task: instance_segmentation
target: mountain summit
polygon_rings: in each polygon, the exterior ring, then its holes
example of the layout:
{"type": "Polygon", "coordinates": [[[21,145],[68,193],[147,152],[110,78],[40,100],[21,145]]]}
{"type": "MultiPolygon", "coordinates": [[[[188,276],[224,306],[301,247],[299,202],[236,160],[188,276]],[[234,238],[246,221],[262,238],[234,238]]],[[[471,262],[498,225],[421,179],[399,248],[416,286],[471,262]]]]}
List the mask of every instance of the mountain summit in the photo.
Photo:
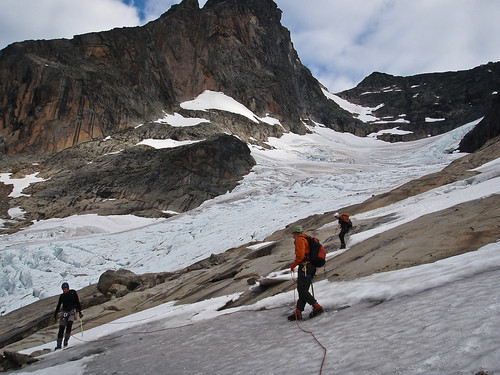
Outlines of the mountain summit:
{"type": "Polygon", "coordinates": [[[209,0],[201,10],[196,0],[185,0],[162,15],[159,19],[141,27],[119,29],[76,36],[71,40],[30,41],[11,45],[0,52],[0,90],[3,96],[0,106],[1,149],[5,154],[32,153],[51,153],[162,117],[163,113],[178,110],[181,102],[192,99],[206,90],[223,92],[259,115],[269,114],[279,119],[286,130],[302,133],[306,131],[301,120],[311,119],[341,129],[357,122],[324,96],[318,82],[302,64],[292,44],[289,31],[280,24],[281,11],[272,0],[209,0]]]}

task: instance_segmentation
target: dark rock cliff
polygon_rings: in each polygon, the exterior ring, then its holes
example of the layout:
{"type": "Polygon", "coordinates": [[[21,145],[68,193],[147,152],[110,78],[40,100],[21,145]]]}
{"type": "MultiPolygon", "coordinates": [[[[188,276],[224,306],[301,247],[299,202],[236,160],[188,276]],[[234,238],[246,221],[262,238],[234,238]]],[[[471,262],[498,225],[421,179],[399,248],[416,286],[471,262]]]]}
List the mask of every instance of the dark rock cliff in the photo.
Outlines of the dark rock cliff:
{"type": "Polygon", "coordinates": [[[339,129],[349,126],[353,128],[356,121],[323,95],[318,82],[302,64],[291,42],[289,31],[280,24],[281,12],[272,0],[209,0],[201,10],[196,0],[184,0],[157,19],[142,27],[124,28],[76,36],[71,40],[30,41],[11,45],[0,52],[0,149],[4,154],[35,153],[52,153],[162,116],[163,111],[177,110],[180,102],[191,99],[205,90],[221,91],[237,100],[259,115],[270,113],[281,120],[286,129],[301,133],[306,131],[300,119],[310,118],[339,129]]]}
{"type": "Polygon", "coordinates": [[[500,136],[500,93],[493,96],[490,105],[483,120],[463,138],[458,148],[463,152],[471,153],[477,151],[489,141],[500,136]]]}
{"type": "MultiPolygon", "coordinates": [[[[182,212],[198,206],[203,202],[233,189],[239,181],[256,164],[247,145],[236,138],[228,135],[216,135],[207,140],[176,148],[157,149],[147,146],[140,146],[129,148],[117,153],[110,154],[97,158],[91,164],[83,163],[71,170],[61,170],[46,181],[35,184],[25,190],[31,196],[14,199],[21,204],[27,213],[25,219],[42,219],[52,217],[63,217],[77,213],[124,214],[136,214],[150,217],[168,215],[165,211],[182,212]]],[[[68,149],[52,156],[45,163],[47,168],[58,169],[57,165],[68,159],[81,157],[75,149],[68,149]]]]}
{"type": "Polygon", "coordinates": [[[372,108],[380,107],[372,113],[382,121],[365,125],[374,131],[395,126],[413,133],[405,135],[386,135],[379,138],[391,141],[409,140],[421,138],[430,135],[437,135],[478,119],[484,116],[498,106],[498,99],[495,106],[494,98],[500,91],[500,62],[480,66],[470,70],[453,72],[423,74],[405,77],[397,76],[376,72],[367,77],[354,88],[340,93],[339,96],[351,102],[372,108]],[[406,120],[398,123],[397,120],[406,120]]]}

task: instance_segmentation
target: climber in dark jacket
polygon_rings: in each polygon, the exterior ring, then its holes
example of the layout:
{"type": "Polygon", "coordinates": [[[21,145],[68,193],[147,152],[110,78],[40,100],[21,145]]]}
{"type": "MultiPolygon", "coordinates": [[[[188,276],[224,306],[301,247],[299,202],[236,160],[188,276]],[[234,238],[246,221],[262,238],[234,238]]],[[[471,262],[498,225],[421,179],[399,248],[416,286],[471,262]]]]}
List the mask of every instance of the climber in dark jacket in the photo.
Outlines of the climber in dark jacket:
{"type": "Polygon", "coordinates": [[[81,307],[77,292],[73,289],[69,290],[69,284],[65,281],[61,287],[63,291],[59,298],[57,306],[54,315],[54,320],[57,321],[57,315],[61,309],[61,313],[59,323],[59,330],[57,340],[57,345],[55,350],[60,349],[64,336],[64,347],[68,346],[68,342],[71,335],[72,325],[78,314],[80,318],[84,316],[81,311],[81,307]]]}
{"type": "Polygon", "coordinates": [[[349,231],[352,227],[352,223],[350,219],[348,214],[345,213],[341,215],[339,213],[335,213],[334,216],[338,221],[338,224],[340,228],[339,238],[341,242],[341,246],[340,249],[346,249],[345,236],[349,231]]]}

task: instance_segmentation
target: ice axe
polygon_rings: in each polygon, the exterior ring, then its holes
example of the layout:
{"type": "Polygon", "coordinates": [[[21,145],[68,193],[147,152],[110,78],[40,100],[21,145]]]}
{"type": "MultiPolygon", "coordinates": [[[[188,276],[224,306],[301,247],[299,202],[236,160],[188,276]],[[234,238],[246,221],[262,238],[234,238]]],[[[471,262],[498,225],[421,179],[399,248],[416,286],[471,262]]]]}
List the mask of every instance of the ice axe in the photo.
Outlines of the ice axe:
{"type": "Polygon", "coordinates": [[[81,334],[83,338],[83,322],[82,324],[81,314],[79,316],[80,326],[81,334]]]}

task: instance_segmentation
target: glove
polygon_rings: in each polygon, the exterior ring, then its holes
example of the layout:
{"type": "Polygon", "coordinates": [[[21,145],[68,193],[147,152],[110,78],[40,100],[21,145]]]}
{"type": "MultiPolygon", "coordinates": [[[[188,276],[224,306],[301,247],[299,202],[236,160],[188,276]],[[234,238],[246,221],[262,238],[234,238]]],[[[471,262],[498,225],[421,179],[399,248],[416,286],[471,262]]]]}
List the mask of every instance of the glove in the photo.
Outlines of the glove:
{"type": "Polygon", "coordinates": [[[291,267],[291,272],[293,273],[294,272],[294,268],[296,267],[292,266],[291,267]]]}
{"type": "Polygon", "coordinates": [[[57,322],[57,315],[55,315],[53,316],[54,322],[57,322]]]}
{"type": "Polygon", "coordinates": [[[82,317],[83,319],[83,314],[80,310],[79,315],[80,320],[82,317]]]}

